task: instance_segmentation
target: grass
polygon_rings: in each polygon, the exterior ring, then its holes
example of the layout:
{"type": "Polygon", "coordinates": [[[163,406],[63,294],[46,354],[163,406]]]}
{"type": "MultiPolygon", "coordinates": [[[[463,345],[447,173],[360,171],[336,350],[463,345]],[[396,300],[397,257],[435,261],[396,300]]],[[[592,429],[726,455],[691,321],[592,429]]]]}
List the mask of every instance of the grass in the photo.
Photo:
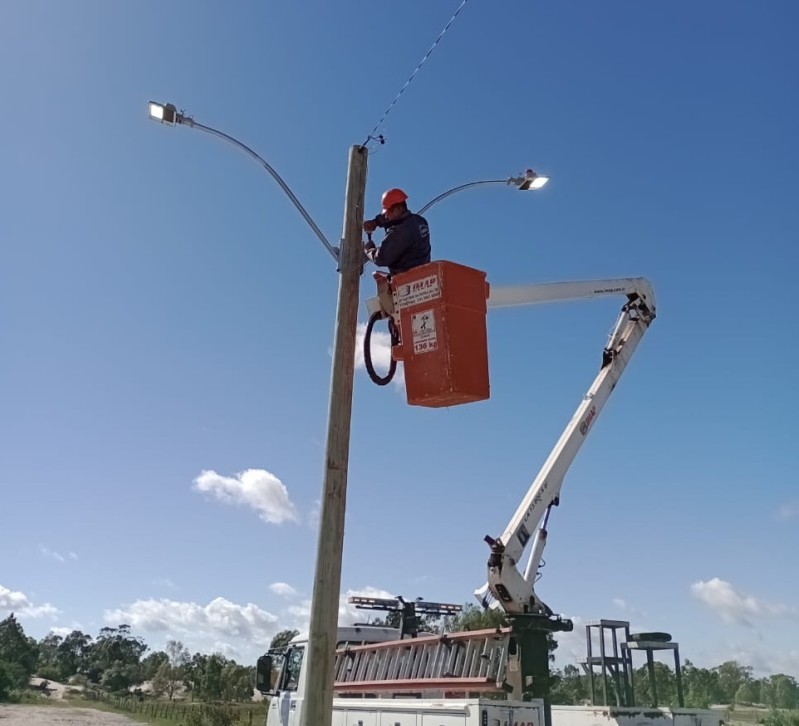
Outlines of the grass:
{"type": "MultiPolygon", "coordinates": [[[[185,726],[186,722],[185,714],[192,708],[199,708],[202,704],[191,704],[182,702],[156,701],[149,700],[139,701],[134,698],[121,699],[113,697],[109,700],[100,700],[78,697],[66,702],[73,706],[90,708],[124,715],[133,720],[156,726],[185,726]]],[[[226,707],[238,712],[239,720],[233,722],[238,726],[264,726],[266,719],[266,704],[254,704],[225,704],[226,707]]]]}
{"type": "Polygon", "coordinates": [[[152,724],[156,726],[174,726],[182,722],[160,717],[150,716],[143,713],[134,713],[123,708],[118,708],[108,703],[86,699],[75,699],[70,705],[77,707],[83,707],[109,713],[113,713],[123,715],[133,720],[141,723],[152,724]]]}

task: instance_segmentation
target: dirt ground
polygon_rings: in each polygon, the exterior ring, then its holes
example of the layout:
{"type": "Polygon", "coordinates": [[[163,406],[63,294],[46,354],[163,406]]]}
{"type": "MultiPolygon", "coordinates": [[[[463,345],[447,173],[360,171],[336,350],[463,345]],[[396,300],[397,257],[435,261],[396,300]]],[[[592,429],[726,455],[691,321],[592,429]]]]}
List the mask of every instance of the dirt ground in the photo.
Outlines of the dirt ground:
{"type": "Polygon", "coordinates": [[[27,705],[14,705],[0,704],[0,726],[122,726],[140,723],[123,716],[84,708],[58,707],[27,705]]]}

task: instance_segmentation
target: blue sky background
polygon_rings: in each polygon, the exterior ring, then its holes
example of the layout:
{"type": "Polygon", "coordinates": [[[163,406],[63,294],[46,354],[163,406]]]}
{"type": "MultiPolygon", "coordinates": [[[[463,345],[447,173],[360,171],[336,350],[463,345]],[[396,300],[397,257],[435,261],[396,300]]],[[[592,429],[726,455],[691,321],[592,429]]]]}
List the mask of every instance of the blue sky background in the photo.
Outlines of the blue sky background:
{"type": "MultiPolygon", "coordinates": [[[[4,3],[0,25],[0,79],[5,111],[0,117],[0,403],[0,614],[14,610],[30,634],[127,622],[155,648],[171,637],[251,663],[276,630],[307,623],[321,485],[337,275],[326,253],[274,182],[246,156],[194,130],[159,126],[147,120],[147,100],[168,101],[251,145],[280,172],[330,239],[340,236],[348,147],[364,139],[459,3],[352,0],[345,2],[17,2],[4,3]]],[[[554,610],[576,619],[629,618],[635,628],[669,630],[691,661],[708,667],[734,657],[759,669],[799,674],[799,509],[795,371],[799,362],[796,318],[799,8],[793,0],[647,3],[471,0],[381,129],[388,142],[370,157],[368,200],[376,213],[383,189],[402,185],[416,208],[452,185],[536,169],[553,177],[545,191],[525,196],[497,186],[456,195],[429,213],[435,257],[484,269],[493,285],[641,275],[653,281],[660,313],[566,480],[560,506],[552,516],[544,577],[536,590],[554,610]]],[[[465,603],[485,580],[486,534],[499,535],[592,379],[620,302],[605,300],[494,312],[489,317],[492,400],[443,411],[407,407],[401,389],[374,387],[360,369],[356,381],[343,588],[465,603]]],[[[580,626],[560,649],[561,663],[583,655],[580,626]]],[[[367,273],[361,297],[373,294],[367,273]]]]}

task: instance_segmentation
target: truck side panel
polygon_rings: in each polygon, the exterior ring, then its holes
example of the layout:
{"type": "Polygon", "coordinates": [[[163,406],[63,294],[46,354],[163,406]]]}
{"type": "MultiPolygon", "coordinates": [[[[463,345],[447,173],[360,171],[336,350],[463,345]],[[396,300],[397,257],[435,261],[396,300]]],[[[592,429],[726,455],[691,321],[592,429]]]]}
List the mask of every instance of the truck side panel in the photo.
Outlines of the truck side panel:
{"type": "Polygon", "coordinates": [[[723,726],[723,713],[711,710],[691,709],[676,709],[632,707],[626,708],[615,707],[611,708],[584,706],[552,706],[552,722],[558,726],[723,726]]]}
{"type": "Polygon", "coordinates": [[[544,726],[542,703],[535,701],[529,702],[499,701],[487,699],[417,699],[334,699],[332,726],[544,726]]]}

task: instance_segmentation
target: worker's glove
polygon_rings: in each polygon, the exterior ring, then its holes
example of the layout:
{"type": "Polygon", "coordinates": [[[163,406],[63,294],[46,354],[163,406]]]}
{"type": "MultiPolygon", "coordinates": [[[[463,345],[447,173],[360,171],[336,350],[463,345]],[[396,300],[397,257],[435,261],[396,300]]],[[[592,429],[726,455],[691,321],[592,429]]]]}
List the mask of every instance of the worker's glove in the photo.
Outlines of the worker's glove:
{"type": "Polygon", "coordinates": [[[386,220],[383,214],[378,214],[376,217],[370,220],[365,220],[363,223],[363,228],[365,232],[370,233],[374,232],[378,227],[386,227],[386,220]]]}
{"type": "Polygon", "coordinates": [[[365,251],[374,250],[376,247],[375,243],[370,238],[367,243],[365,243],[364,247],[365,251]]]}

